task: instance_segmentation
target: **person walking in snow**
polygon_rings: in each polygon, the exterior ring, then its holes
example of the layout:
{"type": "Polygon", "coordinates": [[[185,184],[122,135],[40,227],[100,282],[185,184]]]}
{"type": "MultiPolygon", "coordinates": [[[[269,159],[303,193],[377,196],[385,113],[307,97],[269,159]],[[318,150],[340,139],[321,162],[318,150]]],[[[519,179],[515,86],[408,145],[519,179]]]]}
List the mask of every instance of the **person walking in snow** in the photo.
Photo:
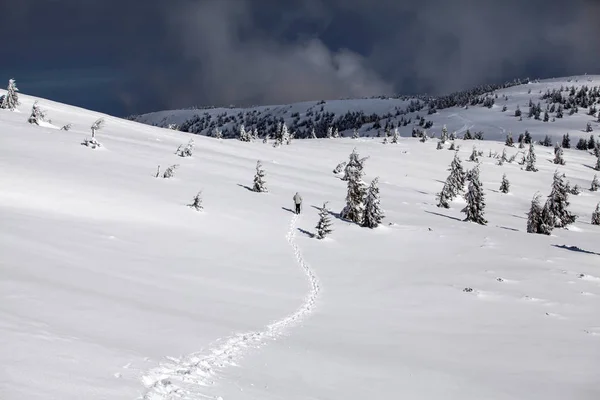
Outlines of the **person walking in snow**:
{"type": "Polygon", "coordinates": [[[297,191],[293,198],[295,205],[295,213],[298,214],[300,213],[301,209],[302,198],[299,194],[297,191]]]}

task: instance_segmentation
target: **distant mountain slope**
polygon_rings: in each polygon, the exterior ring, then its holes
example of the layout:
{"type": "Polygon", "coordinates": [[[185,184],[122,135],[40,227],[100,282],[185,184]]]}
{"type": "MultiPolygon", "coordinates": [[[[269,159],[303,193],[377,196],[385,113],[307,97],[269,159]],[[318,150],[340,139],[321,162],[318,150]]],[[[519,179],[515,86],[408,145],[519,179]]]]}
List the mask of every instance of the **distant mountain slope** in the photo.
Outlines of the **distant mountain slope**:
{"type": "Polygon", "coordinates": [[[336,100],[305,102],[283,105],[242,108],[212,108],[163,111],[129,117],[129,119],[146,124],[205,135],[212,135],[217,128],[223,132],[224,138],[238,137],[240,125],[244,124],[246,128],[256,128],[261,136],[266,134],[273,135],[279,122],[285,122],[299,139],[310,137],[313,127],[317,137],[325,137],[328,127],[337,128],[342,136],[351,136],[355,127],[363,137],[383,135],[386,128],[398,127],[402,136],[408,136],[426,128],[429,135],[439,135],[443,125],[460,135],[468,129],[472,131],[483,131],[485,139],[502,140],[510,130],[516,135],[529,131],[535,139],[541,139],[546,135],[557,138],[569,132],[576,138],[590,121],[593,130],[600,130],[597,110],[590,115],[590,108],[598,104],[600,79],[599,75],[571,77],[532,81],[517,81],[501,85],[488,85],[440,97],[409,97],[336,100]],[[535,107],[539,104],[539,120],[534,115],[529,119],[530,100],[535,107]],[[523,112],[522,121],[514,115],[518,107],[523,112]],[[557,116],[560,103],[563,108],[563,119],[557,116]],[[544,122],[544,113],[548,110],[548,120],[544,122]],[[577,110],[576,114],[570,115],[571,110],[577,110]]]}

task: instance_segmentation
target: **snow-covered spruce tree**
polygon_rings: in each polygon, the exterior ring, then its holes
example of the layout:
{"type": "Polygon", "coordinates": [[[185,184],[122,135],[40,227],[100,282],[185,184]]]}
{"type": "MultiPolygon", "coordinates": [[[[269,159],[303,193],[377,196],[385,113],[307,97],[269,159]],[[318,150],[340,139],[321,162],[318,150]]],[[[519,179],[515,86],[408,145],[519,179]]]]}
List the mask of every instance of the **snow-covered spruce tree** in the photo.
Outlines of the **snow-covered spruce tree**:
{"type": "Polygon", "coordinates": [[[219,128],[215,128],[213,133],[213,137],[217,139],[222,139],[223,137],[222,132],[219,128]]]}
{"type": "Polygon", "coordinates": [[[263,139],[263,144],[267,144],[269,139],[269,133],[267,133],[269,132],[265,133],[265,135],[263,139]]]}
{"type": "Polygon", "coordinates": [[[334,130],[333,134],[333,138],[340,138],[340,134],[338,129],[337,126],[334,130]]]}
{"type": "Polygon", "coordinates": [[[469,158],[469,161],[474,162],[479,162],[478,153],[475,146],[473,146],[473,149],[471,154],[469,158]]]}
{"type": "Polygon", "coordinates": [[[202,191],[199,191],[193,199],[191,204],[188,204],[189,207],[193,208],[197,211],[202,211],[204,207],[203,208],[202,199],[202,191]]]}
{"type": "Polygon", "coordinates": [[[393,144],[397,144],[399,139],[399,133],[398,128],[394,128],[393,133],[392,131],[391,142],[393,144]]]}
{"type": "Polygon", "coordinates": [[[374,178],[369,187],[366,194],[364,211],[362,221],[362,227],[374,228],[378,226],[382,221],[384,217],[384,213],[380,205],[380,198],[378,185],[379,177],[374,178]]]}
{"type": "Polygon", "coordinates": [[[596,162],[595,169],[596,170],[600,171],[600,157],[598,157],[596,162]]]}
{"type": "Polygon", "coordinates": [[[500,192],[505,193],[503,194],[509,193],[510,187],[510,183],[507,178],[505,173],[503,175],[501,183],[500,188],[499,187],[500,192]]]}
{"type": "Polygon", "coordinates": [[[188,143],[184,146],[185,145],[180,145],[176,151],[176,154],[181,157],[190,157],[193,155],[194,143],[193,139],[190,139],[188,143]]]}
{"type": "Polygon", "coordinates": [[[360,158],[357,152],[355,147],[349,157],[349,160],[344,169],[344,175],[341,180],[347,181],[350,179],[350,175],[352,172],[352,168],[356,168],[362,180],[363,174],[364,163],[369,157],[360,158]]]}
{"type": "Polygon", "coordinates": [[[592,225],[600,225],[600,203],[596,206],[595,210],[592,215],[591,222],[592,225]]]}
{"type": "Polygon", "coordinates": [[[241,124],[239,130],[239,140],[243,142],[249,142],[252,140],[251,133],[246,130],[244,124],[241,124]]]}
{"type": "Polygon", "coordinates": [[[316,133],[314,128],[312,128],[311,133],[311,139],[317,139],[316,133]]]}
{"type": "Polygon", "coordinates": [[[563,151],[562,147],[557,147],[555,150],[555,157],[553,163],[559,165],[565,165],[565,162],[563,156],[564,151],[563,151]]]}
{"type": "Polygon", "coordinates": [[[588,133],[593,131],[593,130],[592,126],[590,122],[588,122],[586,126],[586,127],[585,131],[588,132],[588,133]]]}
{"type": "Polygon", "coordinates": [[[32,106],[31,114],[28,119],[28,122],[31,124],[39,125],[40,122],[45,121],[46,114],[45,111],[40,108],[38,104],[38,103],[37,99],[32,106]]]}
{"type": "Polygon", "coordinates": [[[448,139],[448,130],[445,124],[444,124],[441,131],[440,141],[441,141],[443,145],[448,139]]]}
{"type": "Polygon", "coordinates": [[[286,145],[290,145],[295,136],[294,132],[288,131],[286,136],[285,137],[285,141],[286,145]]]}
{"type": "Polygon", "coordinates": [[[576,196],[580,194],[581,194],[581,190],[577,183],[574,186],[569,189],[569,193],[576,196]]]}
{"type": "Polygon", "coordinates": [[[453,200],[458,194],[464,191],[466,179],[466,175],[459,157],[458,156],[458,152],[456,152],[453,161],[452,161],[449,169],[450,173],[445,182],[442,191],[435,196],[438,201],[437,207],[449,208],[449,202],[453,200]]]}
{"type": "Polygon", "coordinates": [[[333,138],[333,127],[331,126],[329,126],[327,130],[326,137],[330,139],[333,138]]]}
{"type": "Polygon", "coordinates": [[[388,144],[388,138],[387,134],[384,134],[384,138],[382,144],[388,144]]]}
{"type": "Polygon", "coordinates": [[[358,131],[355,127],[353,131],[352,139],[356,139],[360,138],[360,136],[358,131]]]}
{"type": "Polygon", "coordinates": [[[449,140],[453,141],[456,140],[457,136],[456,132],[454,130],[449,136],[449,140]]]}
{"type": "Polygon", "coordinates": [[[14,111],[20,104],[18,96],[18,89],[16,83],[14,79],[10,79],[7,88],[7,92],[3,99],[2,103],[0,104],[0,108],[9,110],[14,111]]]}
{"type": "Polygon", "coordinates": [[[526,160],[526,166],[525,170],[528,171],[533,172],[537,172],[538,170],[536,167],[536,158],[535,151],[533,143],[531,143],[529,147],[529,151],[526,160]]]}
{"type": "Polygon", "coordinates": [[[451,142],[451,144],[448,150],[455,151],[457,150],[456,146],[454,142],[451,142]]]}
{"type": "Polygon", "coordinates": [[[286,123],[285,122],[281,124],[280,137],[280,144],[287,143],[285,144],[289,144],[291,136],[291,135],[288,128],[286,123]]]}
{"type": "Polygon", "coordinates": [[[252,190],[256,192],[266,192],[268,191],[266,186],[265,177],[266,173],[262,167],[260,160],[258,160],[256,166],[256,173],[254,177],[253,186],[252,190]]]}
{"type": "Polygon", "coordinates": [[[556,171],[554,175],[551,193],[548,197],[546,204],[548,207],[550,213],[553,217],[553,226],[560,228],[565,228],[570,224],[574,223],[577,217],[568,211],[567,209],[569,205],[568,197],[569,193],[567,185],[564,181],[565,175],[556,171]]]}
{"type": "Polygon", "coordinates": [[[256,127],[255,126],[252,130],[252,140],[258,140],[259,138],[259,133],[256,127]]]}
{"type": "Polygon", "coordinates": [[[101,145],[97,140],[95,136],[96,132],[104,127],[106,121],[102,118],[100,118],[94,122],[91,127],[91,139],[85,138],[83,143],[81,144],[94,149],[98,147],[101,147],[101,145]]]}
{"type": "Polygon", "coordinates": [[[484,210],[486,205],[485,200],[485,196],[482,184],[480,180],[479,164],[472,170],[471,170],[468,190],[465,197],[467,204],[463,210],[462,210],[466,215],[465,221],[475,222],[482,225],[486,225],[487,221],[484,217],[484,210]]]}
{"type": "Polygon", "coordinates": [[[591,184],[590,191],[598,191],[600,188],[600,182],[597,177],[597,175],[594,175],[593,179],[591,184]]]}
{"type": "Polygon", "coordinates": [[[316,230],[317,232],[316,237],[319,239],[323,239],[327,236],[332,233],[332,225],[330,213],[327,207],[327,203],[326,201],[319,210],[319,220],[316,226],[316,230]]]}
{"type": "Polygon", "coordinates": [[[336,166],[333,171],[334,174],[338,174],[342,172],[347,164],[347,162],[343,161],[336,166]]]}
{"type": "Polygon", "coordinates": [[[436,150],[437,148],[437,150],[441,150],[445,148],[444,147],[441,140],[437,142],[436,150]]]}
{"type": "Polygon", "coordinates": [[[175,164],[170,166],[164,171],[163,178],[168,179],[173,177],[176,169],[179,167],[179,164],[175,164]]]}
{"type": "Polygon", "coordinates": [[[436,195],[436,199],[438,200],[437,207],[442,208],[446,208],[446,209],[450,208],[450,201],[452,201],[455,196],[454,194],[454,190],[451,185],[450,177],[448,177],[443,187],[441,192],[436,195]]]}
{"type": "Polygon", "coordinates": [[[72,125],[73,124],[69,123],[65,125],[60,128],[60,130],[67,131],[69,131],[72,127],[72,125]]]}
{"type": "Polygon", "coordinates": [[[366,189],[362,179],[363,174],[358,162],[349,162],[346,167],[347,181],[347,187],[346,204],[340,214],[341,218],[349,220],[358,224],[362,222],[364,206],[363,202],[365,197],[366,189]]]}
{"type": "Polygon", "coordinates": [[[528,213],[527,226],[527,232],[529,233],[550,235],[553,228],[552,223],[552,219],[549,215],[547,207],[543,208],[540,203],[540,199],[541,195],[538,193],[536,193],[533,198],[531,204],[530,209],[528,213]]]}

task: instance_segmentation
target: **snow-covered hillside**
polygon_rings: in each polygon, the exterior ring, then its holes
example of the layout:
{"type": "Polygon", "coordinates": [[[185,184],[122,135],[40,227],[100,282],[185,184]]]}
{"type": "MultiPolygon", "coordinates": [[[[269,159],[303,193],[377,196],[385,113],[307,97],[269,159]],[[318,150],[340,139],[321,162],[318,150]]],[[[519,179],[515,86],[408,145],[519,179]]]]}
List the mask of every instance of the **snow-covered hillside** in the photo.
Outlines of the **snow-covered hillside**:
{"type": "MultiPolygon", "coordinates": [[[[352,136],[355,127],[362,136],[384,135],[385,128],[397,126],[402,136],[411,136],[414,130],[423,130],[426,123],[432,124],[426,133],[439,137],[443,125],[461,137],[469,129],[473,132],[482,130],[485,139],[503,140],[510,131],[516,136],[528,130],[537,141],[548,135],[558,138],[567,133],[573,137],[586,136],[585,129],[589,121],[595,130],[600,130],[600,125],[597,111],[589,115],[589,107],[584,103],[574,115],[570,115],[570,109],[565,109],[562,118],[557,118],[558,98],[551,99],[541,98],[550,91],[559,90],[565,103],[577,102],[581,88],[586,86],[592,91],[600,85],[600,75],[585,75],[534,81],[493,90],[493,86],[484,86],[438,98],[406,98],[314,101],[285,105],[245,108],[220,108],[164,111],[130,117],[136,121],[156,126],[176,128],[186,132],[212,135],[216,127],[223,131],[226,136],[233,137],[239,134],[239,125],[244,124],[246,128],[256,127],[260,135],[267,133],[272,135],[279,121],[283,121],[300,137],[309,137],[314,127],[318,137],[324,137],[329,126],[338,127],[342,136],[352,136]],[[535,106],[540,102],[541,112],[540,119],[528,118],[530,100],[535,106]],[[523,113],[521,122],[514,114],[518,107],[523,113]],[[548,108],[549,119],[544,122],[544,111],[548,108]],[[489,109],[486,100],[494,103],[489,109]],[[459,108],[453,104],[468,105],[459,108]],[[424,124],[419,126],[422,117],[424,124]],[[573,87],[577,90],[571,93],[573,87]]],[[[593,96],[594,102],[588,106],[598,106],[600,97],[593,96]]]]}
{"type": "MultiPolygon", "coordinates": [[[[536,146],[538,172],[526,172],[516,161],[499,166],[488,151],[513,155],[522,150],[491,141],[456,141],[464,168],[476,166],[467,160],[475,144],[481,152],[481,179],[485,193],[487,226],[464,222],[464,200],[457,198],[448,209],[436,207],[436,194],[441,190],[455,152],[436,149],[437,141],[402,137],[397,144],[382,145],[380,138],[297,140],[277,148],[259,141],[219,140],[135,123],[40,99],[52,123],[42,127],[26,123],[34,98],[22,95],[18,113],[0,109],[0,398],[4,400],[245,399],[370,399],[551,400],[600,398],[600,244],[600,226],[589,224],[600,194],[589,190],[597,158],[588,151],[565,149],[566,166],[554,165],[552,148],[536,146]],[[335,218],[345,204],[346,184],[331,172],[354,148],[364,157],[367,183],[378,175],[385,223],[373,230],[335,218]],[[555,229],[550,236],[526,233],[527,213],[536,191],[548,196],[556,168],[583,191],[570,199],[569,209],[580,218],[567,229],[555,229]],[[333,213],[333,232],[326,240],[313,239],[320,206],[327,200],[333,213]],[[250,192],[257,159],[264,165],[269,193],[250,192]],[[107,122],[96,136],[102,147],[95,149],[80,145],[100,116],[107,122]],[[192,157],[181,158],[173,153],[191,138],[196,142],[192,157]],[[303,214],[294,217],[292,197],[297,190],[304,197],[303,214]],[[179,164],[172,179],[155,178],[156,169],[179,164]],[[202,213],[187,206],[201,189],[204,201],[202,213]],[[508,195],[498,191],[504,172],[512,184],[508,195]],[[72,123],[70,131],[54,129],[72,123]]],[[[535,93],[542,83],[508,89],[509,112],[479,107],[441,111],[427,118],[453,129],[483,129],[480,124],[506,129],[562,135],[567,123],[573,133],[591,119],[581,113],[553,123],[513,118],[516,101],[526,113],[527,89],[535,93]]]]}

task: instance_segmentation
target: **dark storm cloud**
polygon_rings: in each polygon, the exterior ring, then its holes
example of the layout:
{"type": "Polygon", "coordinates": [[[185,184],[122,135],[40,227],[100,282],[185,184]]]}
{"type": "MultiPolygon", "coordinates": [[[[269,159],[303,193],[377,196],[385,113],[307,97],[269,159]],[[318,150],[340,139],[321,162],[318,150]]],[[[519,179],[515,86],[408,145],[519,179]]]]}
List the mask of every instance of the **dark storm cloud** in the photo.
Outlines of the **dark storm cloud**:
{"type": "Polygon", "coordinates": [[[418,92],[443,93],[482,83],[527,76],[542,77],[600,71],[600,23],[600,7],[597,1],[550,2],[546,0],[428,0],[412,1],[390,0],[314,0],[292,1],[262,0],[119,0],[20,0],[9,5],[4,2],[0,5],[0,35],[14,39],[3,42],[1,75],[21,76],[21,90],[28,91],[27,77],[32,77],[29,90],[67,102],[74,86],[63,89],[64,77],[71,74],[91,96],[77,96],[79,104],[122,114],[198,104],[247,104],[288,102],[301,100],[418,92]]]}

